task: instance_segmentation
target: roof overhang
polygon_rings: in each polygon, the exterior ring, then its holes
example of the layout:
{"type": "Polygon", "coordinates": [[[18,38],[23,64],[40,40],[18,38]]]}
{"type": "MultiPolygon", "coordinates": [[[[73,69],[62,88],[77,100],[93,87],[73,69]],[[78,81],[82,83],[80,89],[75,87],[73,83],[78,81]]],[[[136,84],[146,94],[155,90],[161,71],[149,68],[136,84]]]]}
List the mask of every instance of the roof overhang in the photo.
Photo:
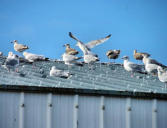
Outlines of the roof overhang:
{"type": "Polygon", "coordinates": [[[45,87],[33,86],[15,85],[0,85],[0,91],[17,92],[37,93],[50,93],[59,94],[70,95],[74,95],[78,94],[81,95],[98,96],[107,96],[124,97],[140,98],[149,99],[167,99],[167,93],[162,93],[144,92],[137,92],[127,91],[109,90],[103,90],[87,89],[69,88],[51,87],[45,87]]]}

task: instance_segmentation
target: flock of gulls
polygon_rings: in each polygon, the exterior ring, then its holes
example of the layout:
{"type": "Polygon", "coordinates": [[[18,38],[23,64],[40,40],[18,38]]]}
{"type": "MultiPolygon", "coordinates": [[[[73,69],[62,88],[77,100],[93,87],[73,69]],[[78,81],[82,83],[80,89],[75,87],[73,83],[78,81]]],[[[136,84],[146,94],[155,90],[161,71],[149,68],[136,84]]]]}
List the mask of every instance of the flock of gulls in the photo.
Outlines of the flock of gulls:
{"type": "MultiPolygon", "coordinates": [[[[76,60],[83,59],[84,63],[87,63],[90,69],[92,70],[93,63],[94,63],[100,60],[98,57],[98,55],[92,52],[91,49],[98,45],[102,44],[103,43],[108,40],[111,36],[111,34],[103,38],[96,40],[91,41],[87,43],[84,43],[73,35],[70,31],[69,36],[76,41],[77,41],[76,46],[78,46],[82,52],[83,53],[83,57],[79,57],[75,56],[80,52],[75,49],[71,48],[70,44],[68,44],[62,45],[65,47],[65,51],[62,56],[62,59],[66,65],[70,66],[73,65],[83,65],[83,63],[76,60]]],[[[144,63],[144,67],[143,69],[143,65],[136,64],[130,61],[128,56],[124,56],[120,59],[123,59],[123,66],[126,71],[131,72],[131,77],[133,77],[133,74],[136,72],[140,73],[145,74],[157,75],[160,81],[165,83],[166,85],[167,83],[167,69],[166,71],[167,66],[164,65],[160,63],[154,59],[150,58],[151,55],[147,53],[140,53],[136,51],[135,49],[133,55],[136,60],[140,60],[144,63]]],[[[31,63],[32,63],[36,61],[42,60],[46,60],[50,59],[42,55],[32,54],[34,53],[25,52],[25,50],[29,49],[29,47],[25,45],[21,44],[16,40],[10,43],[14,43],[14,50],[17,52],[23,53],[24,59],[31,63]]],[[[20,57],[17,55],[13,54],[13,52],[9,52],[7,57],[3,65],[2,66],[4,67],[10,72],[11,69],[13,69],[17,72],[18,72],[18,68],[20,61],[20,57]]],[[[56,66],[52,66],[50,72],[50,76],[57,77],[69,78],[73,75],[68,71],[61,70],[56,68],[56,66]]],[[[107,55],[108,59],[112,59],[114,60],[118,58],[121,52],[121,50],[110,50],[106,52],[106,57],[107,55]]],[[[0,56],[4,55],[2,54],[4,53],[0,52],[0,56]]]]}

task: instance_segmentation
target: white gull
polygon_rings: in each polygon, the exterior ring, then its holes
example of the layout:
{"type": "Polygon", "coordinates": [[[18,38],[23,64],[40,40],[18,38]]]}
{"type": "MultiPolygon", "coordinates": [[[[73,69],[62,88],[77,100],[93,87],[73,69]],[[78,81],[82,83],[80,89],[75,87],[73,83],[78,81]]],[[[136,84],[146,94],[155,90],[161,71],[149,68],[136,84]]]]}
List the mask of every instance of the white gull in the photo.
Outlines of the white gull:
{"type": "Polygon", "coordinates": [[[97,55],[91,52],[91,48],[92,48],[103,43],[108,40],[111,36],[111,34],[107,36],[104,38],[102,38],[98,40],[94,40],[89,42],[85,44],[74,36],[71,32],[69,32],[69,36],[72,38],[77,41],[76,47],[77,46],[83,51],[84,55],[86,54],[90,54],[94,55],[98,56],[97,55]]]}
{"type": "Polygon", "coordinates": [[[44,55],[39,55],[26,52],[23,52],[23,54],[26,60],[29,60],[27,61],[32,62],[40,60],[47,60],[49,59],[43,56],[44,55]]]}
{"type": "Polygon", "coordinates": [[[66,65],[70,65],[79,64],[79,62],[75,61],[81,59],[83,57],[78,57],[74,55],[69,55],[68,53],[64,53],[62,56],[62,58],[64,62],[66,65]]]}
{"type": "Polygon", "coordinates": [[[160,66],[157,67],[158,73],[158,77],[161,82],[167,83],[167,71],[165,70],[160,66]]]}
{"type": "MultiPolygon", "coordinates": [[[[122,59],[124,60],[123,65],[125,70],[133,73],[133,72],[137,72],[145,74],[145,71],[143,71],[142,65],[139,65],[129,61],[129,57],[127,56],[123,56],[122,59]]],[[[133,76],[133,75],[132,74],[132,76],[133,76]]]]}
{"type": "Polygon", "coordinates": [[[21,44],[19,44],[17,40],[15,40],[12,42],[10,43],[14,43],[14,50],[18,52],[22,52],[26,50],[27,49],[29,49],[28,46],[21,44]]]}
{"type": "Polygon", "coordinates": [[[149,55],[145,54],[143,54],[143,59],[142,59],[144,64],[146,64],[146,62],[150,63],[151,64],[155,64],[162,67],[166,67],[166,66],[160,63],[154,59],[150,58],[149,55]]]}
{"type": "Polygon", "coordinates": [[[8,69],[9,72],[11,68],[12,69],[13,69],[17,71],[18,72],[17,66],[18,68],[19,64],[19,57],[16,55],[12,53],[14,52],[10,52],[9,51],[8,56],[5,61],[4,66],[4,67],[8,69]]]}
{"type": "Polygon", "coordinates": [[[68,78],[72,76],[69,72],[58,69],[54,66],[53,65],[50,71],[50,76],[59,77],[68,78]]]}

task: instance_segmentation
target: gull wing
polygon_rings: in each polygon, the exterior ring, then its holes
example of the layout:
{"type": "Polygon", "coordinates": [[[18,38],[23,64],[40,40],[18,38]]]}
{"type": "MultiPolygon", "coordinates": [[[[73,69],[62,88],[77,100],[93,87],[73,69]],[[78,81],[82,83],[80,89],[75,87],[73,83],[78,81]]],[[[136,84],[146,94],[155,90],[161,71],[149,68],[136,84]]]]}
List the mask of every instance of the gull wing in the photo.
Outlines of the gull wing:
{"type": "Polygon", "coordinates": [[[82,42],[74,36],[71,32],[69,32],[69,36],[75,40],[79,42],[82,42]]]}
{"type": "Polygon", "coordinates": [[[163,67],[167,67],[166,66],[153,59],[150,59],[150,63],[158,65],[163,67]]]}
{"type": "Polygon", "coordinates": [[[105,42],[106,41],[111,37],[111,34],[109,35],[104,38],[98,39],[100,40],[95,40],[91,41],[86,44],[85,44],[88,49],[89,47],[89,49],[94,47],[105,42]]]}
{"type": "Polygon", "coordinates": [[[141,71],[142,70],[142,66],[137,64],[131,63],[128,65],[135,71],[141,71]]]}

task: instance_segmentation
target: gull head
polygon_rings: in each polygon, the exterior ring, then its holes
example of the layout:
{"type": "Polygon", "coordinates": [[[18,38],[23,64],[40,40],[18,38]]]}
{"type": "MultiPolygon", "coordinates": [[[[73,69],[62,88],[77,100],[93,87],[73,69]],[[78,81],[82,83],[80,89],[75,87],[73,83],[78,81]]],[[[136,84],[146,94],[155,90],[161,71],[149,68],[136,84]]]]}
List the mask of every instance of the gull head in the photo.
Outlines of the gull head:
{"type": "Polygon", "coordinates": [[[51,70],[55,70],[56,68],[56,66],[52,66],[51,70]]]}
{"type": "Polygon", "coordinates": [[[158,72],[163,72],[163,68],[160,66],[157,67],[158,72]]]}
{"type": "Polygon", "coordinates": [[[63,47],[70,47],[70,44],[64,44],[63,47]]]}
{"type": "Polygon", "coordinates": [[[23,54],[25,57],[28,53],[29,52],[23,52],[23,54]]]}
{"type": "Polygon", "coordinates": [[[8,56],[13,56],[13,52],[9,51],[11,52],[8,52],[8,56]]]}
{"type": "Polygon", "coordinates": [[[11,43],[15,43],[14,44],[19,42],[16,40],[13,41],[11,41],[11,43]]]}
{"type": "Polygon", "coordinates": [[[143,58],[148,58],[149,56],[150,55],[144,54],[142,54],[143,58]]]}
{"type": "Polygon", "coordinates": [[[117,54],[120,54],[121,50],[114,50],[116,49],[112,50],[117,54]]]}
{"type": "Polygon", "coordinates": [[[128,56],[124,56],[120,59],[127,60],[129,60],[129,57],[128,56]]]}
{"type": "Polygon", "coordinates": [[[134,51],[134,54],[138,53],[137,52],[136,48],[134,51]]]}

